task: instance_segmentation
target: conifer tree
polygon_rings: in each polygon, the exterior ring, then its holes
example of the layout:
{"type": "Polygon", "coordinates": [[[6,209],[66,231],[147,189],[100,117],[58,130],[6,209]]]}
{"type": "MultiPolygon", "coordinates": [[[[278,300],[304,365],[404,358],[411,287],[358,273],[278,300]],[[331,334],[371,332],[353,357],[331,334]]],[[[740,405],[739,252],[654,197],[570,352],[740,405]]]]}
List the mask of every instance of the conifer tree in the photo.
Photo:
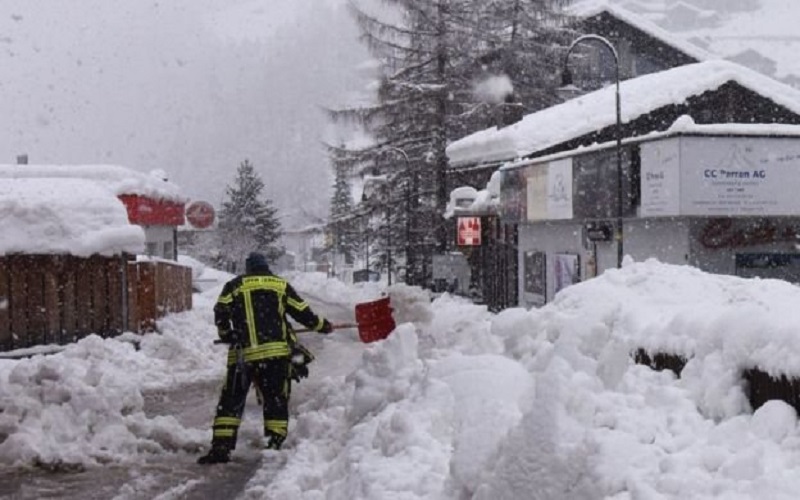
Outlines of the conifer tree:
{"type": "Polygon", "coordinates": [[[400,210],[393,211],[391,227],[380,232],[387,235],[397,233],[391,244],[403,250],[408,283],[423,284],[430,270],[428,265],[434,252],[444,250],[446,237],[443,213],[447,198],[445,175],[447,164],[445,150],[453,101],[452,68],[460,64],[455,61],[468,56],[468,41],[458,27],[468,16],[473,0],[387,0],[388,4],[403,14],[399,22],[384,21],[365,12],[355,5],[352,10],[362,32],[362,37],[381,64],[383,75],[379,84],[376,106],[342,110],[332,113],[335,119],[355,118],[375,140],[374,147],[353,153],[371,162],[366,168],[373,175],[387,176],[390,192],[384,196],[387,204],[396,204],[400,210]],[[386,150],[402,150],[404,155],[388,155],[386,150]]]}
{"type": "Polygon", "coordinates": [[[497,103],[484,103],[476,92],[477,82],[496,75],[507,77],[514,89],[513,103],[519,99],[526,110],[533,111],[555,102],[555,75],[564,18],[560,11],[566,0],[383,0],[399,15],[382,18],[353,3],[352,11],[360,27],[362,38],[380,64],[382,76],[378,85],[375,105],[334,111],[334,119],[356,119],[376,141],[370,151],[353,151],[354,156],[373,160],[365,168],[390,180],[392,192],[386,197],[387,203],[394,203],[399,210],[392,217],[392,228],[406,228],[392,240],[404,251],[409,283],[424,284],[429,281],[431,256],[447,248],[451,238],[442,215],[450,190],[458,186],[447,185],[447,144],[471,132],[494,125],[497,103]],[[407,156],[385,154],[388,150],[402,150],[407,156]]]}
{"type": "Polygon", "coordinates": [[[284,253],[284,249],[278,245],[282,232],[277,210],[271,200],[264,198],[262,194],[264,183],[249,160],[244,160],[239,166],[233,184],[226,187],[227,200],[223,202],[219,217],[218,231],[220,251],[225,259],[230,263],[242,263],[249,252],[257,251],[265,253],[270,260],[276,259],[284,253]]]}
{"type": "Polygon", "coordinates": [[[334,163],[334,170],[335,179],[333,196],[330,207],[329,230],[332,236],[331,242],[334,253],[344,257],[345,263],[352,264],[358,247],[357,230],[357,221],[354,215],[354,206],[346,168],[341,164],[334,163]]]}

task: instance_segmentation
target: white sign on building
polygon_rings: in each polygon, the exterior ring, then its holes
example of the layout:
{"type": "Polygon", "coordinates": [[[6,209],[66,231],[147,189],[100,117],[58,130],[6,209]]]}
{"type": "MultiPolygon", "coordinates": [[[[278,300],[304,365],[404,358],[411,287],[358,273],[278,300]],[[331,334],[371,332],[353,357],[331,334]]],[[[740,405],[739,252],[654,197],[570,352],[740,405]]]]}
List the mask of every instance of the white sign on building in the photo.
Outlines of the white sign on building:
{"type": "Polygon", "coordinates": [[[543,164],[534,165],[527,167],[527,186],[526,190],[527,198],[527,221],[548,220],[567,220],[573,218],[573,184],[572,159],[568,158],[543,164]]]}
{"type": "Polygon", "coordinates": [[[800,148],[796,140],[771,138],[746,138],[718,137],[713,139],[696,137],[683,137],[681,142],[681,212],[685,215],[800,215],[800,148]]]}
{"type": "Polygon", "coordinates": [[[680,145],[678,137],[665,140],[657,141],[642,144],[641,149],[641,216],[646,217],[670,216],[679,215],[680,209],[680,145]]]}
{"type": "Polygon", "coordinates": [[[685,137],[642,143],[641,152],[642,165],[641,176],[642,190],[641,215],[645,217],[674,216],[785,216],[800,215],[800,151],[796,139],[745,137],[685,137]]]}
{"type": "Polygon", "coordinates": [[[573,219],[573,186],[572,157],[560,160],[551,162],[548,165],[547,198],[547,214],[549,219],[562,220],[573,219]]]}
{"type": "Polygon", "coordinates": [[[526,173],[527,221],[547,220],[547,164],[539,164],[526,167],[526,173]]]}

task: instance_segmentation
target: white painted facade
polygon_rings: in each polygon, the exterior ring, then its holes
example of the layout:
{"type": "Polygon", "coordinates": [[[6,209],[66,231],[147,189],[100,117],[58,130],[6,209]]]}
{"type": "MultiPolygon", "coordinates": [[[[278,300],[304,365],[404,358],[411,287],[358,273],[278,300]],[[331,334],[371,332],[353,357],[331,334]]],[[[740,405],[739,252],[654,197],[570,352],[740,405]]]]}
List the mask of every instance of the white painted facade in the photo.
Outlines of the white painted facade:
{"type": "MultiPolygon", "coordinates": [[[[625,172],[638,174],[640,195],[623,219],[623,253],[637,261],[653,258],[670,264],[690,265],[709,272],[750,277],[777,278],[800,283],[800,126],[793,129],[794,135],[738,135],[717,125],[713,133],[699,134],[697,125],[692,133],[674,131],[625,142],[626,162],[636,150],[640,167],[636,169],[626,163],[625,172]]],[[[596,168],[607,169],[612,179],[617,171],[606,146],[511,164],[502,169],[503,175],[516,176],[513,184],[505,183],[499,201],[501,218],[519,221],[519,304],[524,307],[539,306],[554,299],[558,289],[617,267],[617,239],[614,233],[615,211],[609,211],[609,200],[616,200],[616,193],[592,194],[580,193],[594,186],[578,179],[593,162],[578,158],[590,154],[604,159],[596,168]],[[586,216],[595,199],[604,218],[586,216]]]]}

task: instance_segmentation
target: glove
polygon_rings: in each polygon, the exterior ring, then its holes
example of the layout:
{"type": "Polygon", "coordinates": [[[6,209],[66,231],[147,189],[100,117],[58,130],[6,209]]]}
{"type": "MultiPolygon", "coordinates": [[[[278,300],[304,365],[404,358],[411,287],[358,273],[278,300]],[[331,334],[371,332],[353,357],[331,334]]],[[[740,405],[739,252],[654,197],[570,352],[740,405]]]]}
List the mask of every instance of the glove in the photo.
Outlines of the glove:
{"type": "Polygon", "coordinates": [[[302,379],[308,377],[309,371],[307,365],[303,364],[298,365],[293,363],[291,366],[291,377],[294,381],[298,382],[302,379]]]}
{"type": "Polygon", "coordinates": [[[327,319],[323,319],[323,323],[319,331],[320,333],[327,334],[333,332],[333,325],[327,319]]]}
{"type": "Polygon", "coordinates": [[[313,355],[306,347],[301,344],[297,344],[292,347],[292,352],[290,368],[291,370],[290,375],[292,379],[298,382],[303,378],[308,377],[309,373],[308,366],[314,359],[313,355]]]}

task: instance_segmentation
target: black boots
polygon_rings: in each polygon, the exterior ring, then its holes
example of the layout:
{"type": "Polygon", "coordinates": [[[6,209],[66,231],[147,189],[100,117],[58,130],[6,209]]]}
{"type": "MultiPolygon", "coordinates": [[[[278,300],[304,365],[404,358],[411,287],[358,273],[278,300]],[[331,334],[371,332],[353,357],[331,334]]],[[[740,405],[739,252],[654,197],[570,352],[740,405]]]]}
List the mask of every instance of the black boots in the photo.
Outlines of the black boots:
{"type": "Polygon", "coordinates": [[[226,463],[230,461],[230,451],[227,447],[213,446],[209,452],[209,453],[199,458],[196,463],[206,465],[221,463],[226,463]]]}

